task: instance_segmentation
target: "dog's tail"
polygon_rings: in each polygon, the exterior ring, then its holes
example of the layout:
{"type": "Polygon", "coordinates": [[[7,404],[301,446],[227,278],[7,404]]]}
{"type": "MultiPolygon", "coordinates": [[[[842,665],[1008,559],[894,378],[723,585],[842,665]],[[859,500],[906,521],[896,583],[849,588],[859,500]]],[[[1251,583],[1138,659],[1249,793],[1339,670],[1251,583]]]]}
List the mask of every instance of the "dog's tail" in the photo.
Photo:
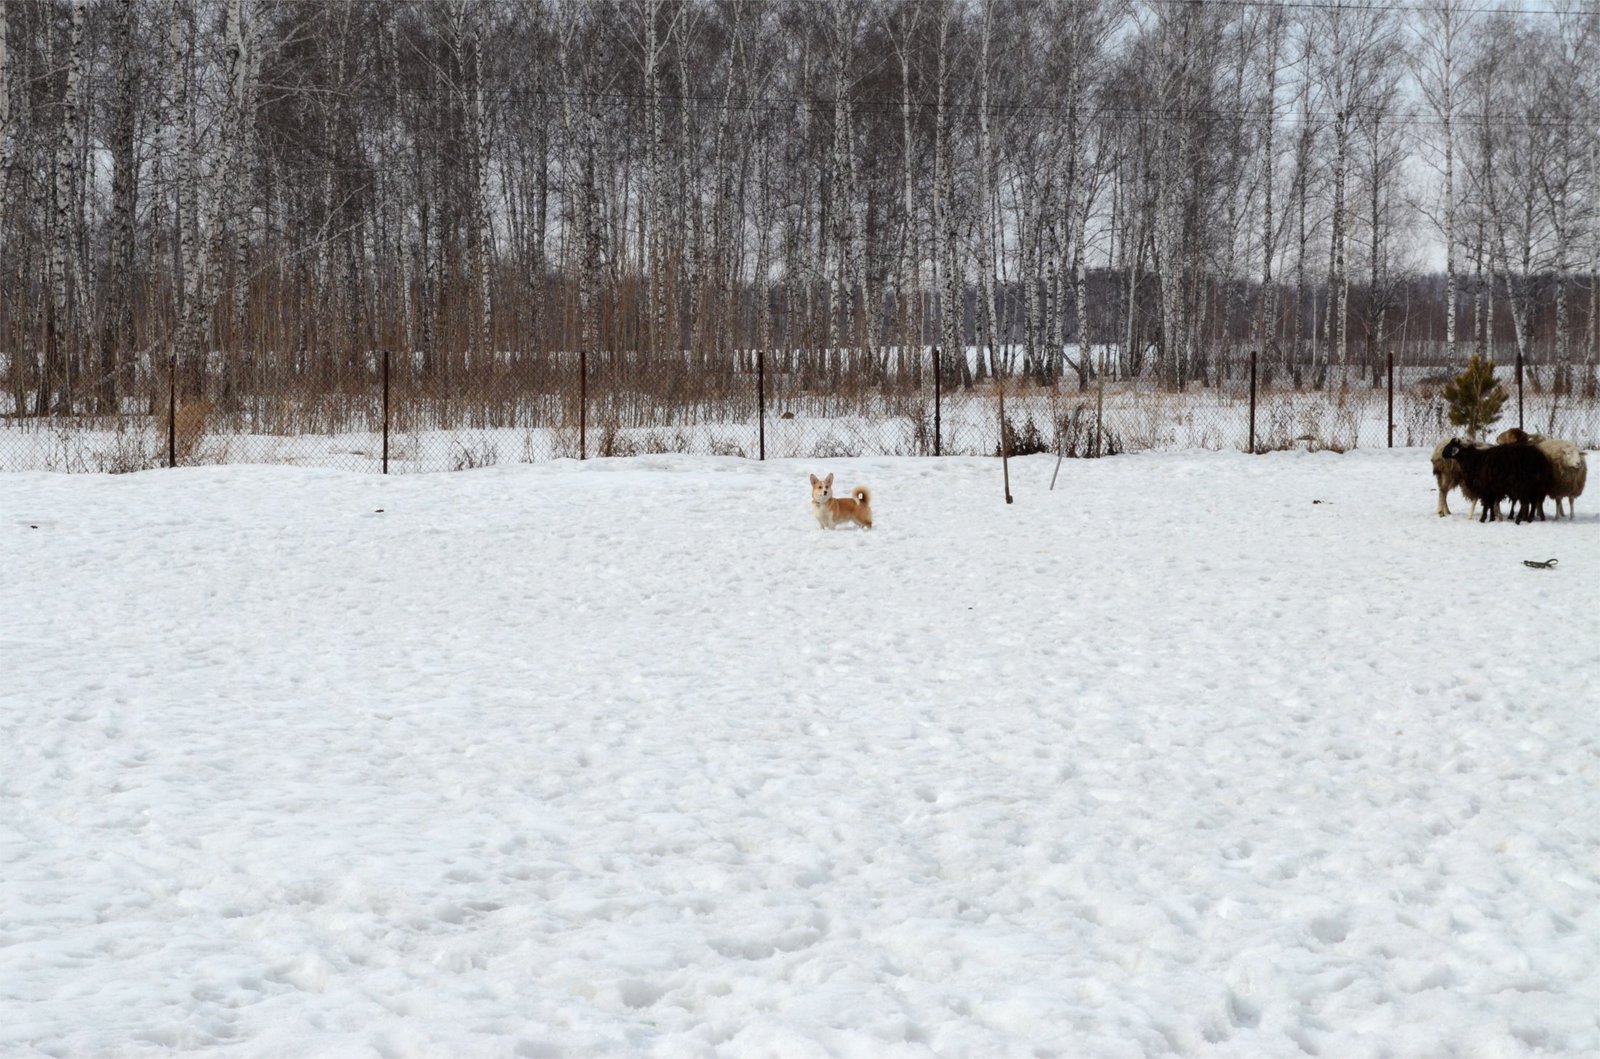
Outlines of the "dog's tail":
{"type": "Polygon", "coordinates": [[[870,491],[867,487],[859,485],[852,490],[852,495],[860,504],[870,507],[871,499],[870,491]]]}

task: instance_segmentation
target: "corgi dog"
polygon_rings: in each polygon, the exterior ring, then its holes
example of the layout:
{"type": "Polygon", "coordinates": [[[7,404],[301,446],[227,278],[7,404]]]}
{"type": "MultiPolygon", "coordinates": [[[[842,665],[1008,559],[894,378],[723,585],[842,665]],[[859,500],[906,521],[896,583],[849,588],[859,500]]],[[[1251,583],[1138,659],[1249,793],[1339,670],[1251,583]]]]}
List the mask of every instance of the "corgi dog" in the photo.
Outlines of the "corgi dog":
{"type": "Polygon", "coordinates": [[[870,491],[864,486],[857,486],[852,492],[852,498],[833,498],[833,474],[829,473],[826,479],[819,480],[814,474],[810,475],[812,508],[819,525],[825,529],[830,529],[853,521],[865,529],[872,529],[872,516],[870,506],[870,491]]]}

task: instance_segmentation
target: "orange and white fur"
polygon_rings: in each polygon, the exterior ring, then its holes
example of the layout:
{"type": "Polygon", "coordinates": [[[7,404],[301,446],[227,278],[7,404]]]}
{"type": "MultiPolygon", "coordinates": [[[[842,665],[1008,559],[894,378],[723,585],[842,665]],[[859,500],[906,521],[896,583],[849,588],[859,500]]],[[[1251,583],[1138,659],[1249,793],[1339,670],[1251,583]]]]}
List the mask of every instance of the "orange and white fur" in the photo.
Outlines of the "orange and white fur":
{"type": "Polygon", "coordinates": [[[840,525],[853,522],[865,529],[872,529],[872,515],[870,505],[870,491],[864,486],[858,486],[851,492],[851,498],[833,498],[833,476],[831,472],[825,479],[819,480],[814,474],[810,476],[812,509],[819,524],[823,529],[833,529],[840,525]]]}

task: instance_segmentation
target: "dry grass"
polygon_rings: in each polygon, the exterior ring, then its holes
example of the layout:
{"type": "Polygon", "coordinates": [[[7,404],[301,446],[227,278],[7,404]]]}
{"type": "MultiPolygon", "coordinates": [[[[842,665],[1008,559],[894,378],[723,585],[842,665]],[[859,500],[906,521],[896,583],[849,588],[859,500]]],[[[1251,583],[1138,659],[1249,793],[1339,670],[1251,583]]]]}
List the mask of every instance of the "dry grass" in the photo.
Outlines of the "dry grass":
{"type": "Polygon", "coordinates": [[[160,460],[165,463],[168,432],[170,426],[175,459],[178,464],[187,465],[194,464],[216,409],[214,402],[202,399],[179,403],[169,424],[169,410],[165,404],[158,408],[152,423],[161,447],[160,460]]]}

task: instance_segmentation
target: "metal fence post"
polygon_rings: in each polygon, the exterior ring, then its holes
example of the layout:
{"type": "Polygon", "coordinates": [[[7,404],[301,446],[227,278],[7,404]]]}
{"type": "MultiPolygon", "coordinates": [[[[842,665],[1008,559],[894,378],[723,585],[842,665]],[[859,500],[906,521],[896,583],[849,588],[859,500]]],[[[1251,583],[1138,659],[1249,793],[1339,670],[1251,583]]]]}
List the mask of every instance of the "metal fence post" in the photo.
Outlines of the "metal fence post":
{"type": "Polygon", "coordinates": [[[1249,400],[1249,438],[1248,445],[1250,454],[1255,454],[1257,450],[1256,439],[1257,413],[1257,372],[1258,352],[1255,348],[1250,351],[1249,400]]]}
{"type": "Polygon", "coordinates": [[[757,351],[758,403],[758,439],[759,451],[758,458],[764,462],[765,456],[765,420],[764,349],[757,351]]]}
{"type": "Polygon", "coordinates": [[[1523,389],[1524,365],[1522,352],[1520,347],[1517,352],[1516,363],[1516,381],[1517,395],[1518,429],[1524,429],[1524,409],[1523,405],[1524,399],[1523,389]]]}
{"type": "Polygon", "coordinates": [[[1388,448],[1394,448],[1394,358],[1392,346],[1387,351],[1387,412],[1388,448]]]}
{"type": "Polygon", "coordinates": [[[168,467],[173,469],[176,465],[175,411],[176,405],[176,356],[174,352],[169,358],[169,396],[167,441],[168,445],[168,467]]]}
{"type": "MultiPolygon", "coordinates": [[[[1098,459],[1102,454],[1104,389],[1106,366],[1104,353],[1102,353],[1099,371],[1097,375],[1096,406],[1095,432],[1091,447],[1092,458],[1098,459]]],[[[1081,358],[1087,355],[1080,346],[1079,354],[1081,358]]]]}
{"type": "Polygon", "coordinates": [[[580,350],[580,460],[586,460],[587,389],[587,350],[580,350]]]}
{"type": "Polygon", "coordinates": [[[939,346],[933,347],[935,404],[934,415],[934,456],[941,456],[941,404],[942,400],[941,371],[942,353],[939,346]]]}
{"type": "Polygon", "coordinates": [[[389,462],[390,401],[390,368],[391,350],[385,349],[383,353],[382,380],[382,473],[387,475],[389,462]]]}

